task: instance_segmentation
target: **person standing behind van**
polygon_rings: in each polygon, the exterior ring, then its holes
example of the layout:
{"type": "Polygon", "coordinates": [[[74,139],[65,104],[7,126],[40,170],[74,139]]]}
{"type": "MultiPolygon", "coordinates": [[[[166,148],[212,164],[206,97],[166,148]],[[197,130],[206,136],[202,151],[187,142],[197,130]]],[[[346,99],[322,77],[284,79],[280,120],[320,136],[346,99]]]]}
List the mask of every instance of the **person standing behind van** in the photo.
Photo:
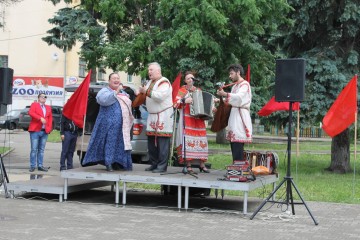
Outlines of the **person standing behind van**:
{"type": "Polygon", "coordinates": [[[60,159],[60,171],[64,170],[68,170],[73,168],[73,157],[76,145],[76,144],[78,133],[79,128],[75,125],[73,121],[67,118],[62,114],[60,124],[60,134],[62,142],[62,149],[60,159]]]}

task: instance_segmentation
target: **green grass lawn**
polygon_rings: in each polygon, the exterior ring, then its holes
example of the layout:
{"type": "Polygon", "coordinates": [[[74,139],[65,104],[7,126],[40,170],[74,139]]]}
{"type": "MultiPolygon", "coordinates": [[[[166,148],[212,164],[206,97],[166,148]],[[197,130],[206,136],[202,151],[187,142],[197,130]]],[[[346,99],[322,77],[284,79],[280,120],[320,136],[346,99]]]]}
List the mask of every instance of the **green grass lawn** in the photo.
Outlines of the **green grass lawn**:
{"type": "Polygon", "coordinates": [[[8,147],[0,147],[0,154],[2,154],[8,151],[9,150],[11,149],[8,147]]]}
{"type": "Polygon", "coordinates": [[[50,142],[61,142],[60,133],[58,130],[54,130],[49,134],[48,139],[47,141],[50,142]]]}

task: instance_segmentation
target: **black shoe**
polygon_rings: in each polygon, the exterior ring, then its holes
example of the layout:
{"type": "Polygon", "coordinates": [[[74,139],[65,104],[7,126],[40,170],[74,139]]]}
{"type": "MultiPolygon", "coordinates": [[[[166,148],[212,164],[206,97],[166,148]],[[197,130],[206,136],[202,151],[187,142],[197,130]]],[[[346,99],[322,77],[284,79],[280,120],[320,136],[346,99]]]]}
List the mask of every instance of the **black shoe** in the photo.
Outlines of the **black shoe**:
{"type": "Polygon", "coordinates": [[[42,171],[47,172],[49,170],[46,168],[42,167],[38,167],[38,171],[42,171]]]}
{"type": "Polygon", "coordinates": [[[34,172],[35,170],[35,168],[31,167],[29,170],[29,172],[34,172]]]}
{"type": "Polygon", "coordinates": [[[184,167],[182,172],[185,174],[187,174],[187,173],[191,175],[194,174],[198,174],[195,172],[194,171],[191,166],[186,166],[186,170],[184,167]]]}
{"type": "Polygon", "coordinates": [[[167,171],[164,169],[159,169],[157,168],[153,170],[152,169],[152,173],[162,173],[167,171]]]}
{"type": "Polygon", "coordinates": [[[113,170],[112,166],[111,165],[107,165],[106,167],[106,171],[112,172],[113,170]]]}
{"type": "Polygon", "coordinates": [[[145,171],[154,171],[152,170],[156,169],[156,166],[151,166],[147,168],[146,167],[145,171]]]}
{"type": "Polygon", "coordinates": [[[211,172],[205,167],[199,167],[200,172],[209,173],[211,172]]]}

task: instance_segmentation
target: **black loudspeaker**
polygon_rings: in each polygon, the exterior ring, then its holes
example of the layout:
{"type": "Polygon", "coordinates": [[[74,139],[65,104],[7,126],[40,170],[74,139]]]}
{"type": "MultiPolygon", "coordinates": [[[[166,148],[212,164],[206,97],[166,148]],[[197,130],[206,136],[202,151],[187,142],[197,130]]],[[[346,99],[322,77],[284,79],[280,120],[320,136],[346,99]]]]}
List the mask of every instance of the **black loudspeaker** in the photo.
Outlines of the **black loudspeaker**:
{"type": "Polygon", "coordinates": [[[14,70],[10,68],[0,68],[0,104],[12,104],[12,94],[13,78],[13,74],[14,70]]]}
{"type": "Polygon", "coordinates": [[[299,58],[292,59],[280,59],[276,60],[276,66],[275,89],[275,100],[278,102],[299,102],[304,101],[305,89],[305,59],[299,58]]]}

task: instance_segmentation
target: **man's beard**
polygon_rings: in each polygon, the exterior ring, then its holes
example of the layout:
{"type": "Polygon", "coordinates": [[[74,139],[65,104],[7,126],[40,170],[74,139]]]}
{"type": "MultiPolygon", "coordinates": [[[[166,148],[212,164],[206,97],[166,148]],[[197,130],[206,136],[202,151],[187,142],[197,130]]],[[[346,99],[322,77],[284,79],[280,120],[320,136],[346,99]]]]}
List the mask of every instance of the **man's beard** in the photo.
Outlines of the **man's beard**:
{"type": "Polygon", "coordinates": [[[236,75],[232,80],[232,82],[236,82],[240,79],[239,76],[236,75]]]}

